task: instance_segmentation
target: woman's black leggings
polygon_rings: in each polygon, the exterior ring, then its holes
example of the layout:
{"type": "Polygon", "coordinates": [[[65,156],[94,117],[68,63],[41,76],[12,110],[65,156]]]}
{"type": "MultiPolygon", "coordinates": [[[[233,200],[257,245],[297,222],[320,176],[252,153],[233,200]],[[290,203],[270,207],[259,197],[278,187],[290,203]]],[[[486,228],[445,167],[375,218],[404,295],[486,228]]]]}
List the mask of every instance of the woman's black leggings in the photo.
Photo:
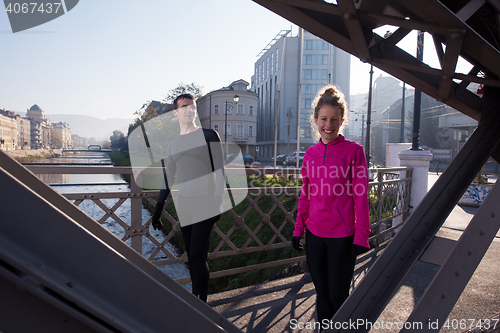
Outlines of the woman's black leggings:
{"type": "Polygon", "coordinates": [[[208,288],[209,284],[209,270],[207,262],[207,258],[209,249],[210,236],[214,225],[218,218],[212,218],[180,228],[181,230],[185,245],[188,258],[188,266],[192,282],[192,293],[205,302],[207,301],[208,288]]]}
{"type": "Polygon", "coordinates": [[[354,269],[356,257],[353,247],[354,236],[350,236],[343,238],[329,238],[319,237],[306,230],[306,256],[309,270],[317,293],[316,308],[319,322],[322,323],[325,319],[329,321],[338,310],[349,295],[349,291],[354,269]]]}

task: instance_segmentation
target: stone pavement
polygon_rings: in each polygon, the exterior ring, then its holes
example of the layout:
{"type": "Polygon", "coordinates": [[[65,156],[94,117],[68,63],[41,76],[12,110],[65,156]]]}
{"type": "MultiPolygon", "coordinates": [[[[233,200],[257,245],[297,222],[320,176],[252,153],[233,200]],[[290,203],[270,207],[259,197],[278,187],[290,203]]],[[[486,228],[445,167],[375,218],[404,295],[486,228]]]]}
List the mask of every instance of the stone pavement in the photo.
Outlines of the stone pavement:
{"type": "MultiPolygon", "coordinates": [[[[313,326],[315,322],[315,301],[316,295],[310,276],[306,273],[257,285],[208,296],[208,304],[245,332],[317,332],[317,330],[307,328],[306,325],[313,326]]],[[[499,272],[500,236],[499,232],[475,272],[449,316],[449,320],[469,320],[490,319],[498,315],[500,311],[499,272]]],[[[404,322],[423,293],[426,287],[438,270],[438,266],[432,264],[419,261],[411,271],[395,296],[380,316],[378,321],[404,322]]],[[[479,208],[463,207],[457,205],[437,235],[457,240],[479,208]]],[[[442,328],[440,332],[446,333],[465,331],[442,328]]],[[[430,174],[429,181],[431,186],[438,177],[430,174]]],[[[399,331],[384,329],[383,332],[397,332],[399,331]]],[[[373,328],[371,332],[382,332],[373,328]]]]}

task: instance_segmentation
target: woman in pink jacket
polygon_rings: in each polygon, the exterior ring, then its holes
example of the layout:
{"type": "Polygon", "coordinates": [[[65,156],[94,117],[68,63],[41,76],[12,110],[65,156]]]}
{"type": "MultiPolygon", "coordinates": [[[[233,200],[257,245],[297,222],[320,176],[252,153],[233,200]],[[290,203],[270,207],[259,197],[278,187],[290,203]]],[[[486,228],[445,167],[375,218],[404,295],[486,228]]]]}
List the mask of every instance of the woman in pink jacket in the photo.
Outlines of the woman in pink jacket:
{"type": "Polygon", "coordinates": [[[298,208],[298,213],[292,239],[292,245],[297,251],[301,249],[300,239],[306,233],[306,256],[309,269],[317,293],[316,308],[319,321],[322,326],[328,325],[330,320],[348,296],[356,259],[356,255],[369,250],[368,240],[370,229],[368,198],[368,174],[366,158],[362,146],[355,142],[346,140],[340,133],[347,107],[343,94],[335,86],[327,86],[320,91],[315,99],[313,112],[314,122],[313,128],[317,128],[320,139],[318,143],[307,149],[304,157],[302,169],[303,183],[298,208]]]}

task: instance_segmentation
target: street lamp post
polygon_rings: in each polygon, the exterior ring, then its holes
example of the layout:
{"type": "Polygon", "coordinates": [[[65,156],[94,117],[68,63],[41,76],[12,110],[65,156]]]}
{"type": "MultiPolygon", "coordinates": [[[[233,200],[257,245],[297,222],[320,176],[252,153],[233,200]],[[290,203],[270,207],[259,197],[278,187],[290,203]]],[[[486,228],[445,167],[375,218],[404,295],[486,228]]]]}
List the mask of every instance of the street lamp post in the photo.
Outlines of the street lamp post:
{"type": "MultiPolygon", "coordinates": [[[[225,150],[226,156],[228,152],[227,147],[227,116],[228,112],[232,107],[232,103],[230,102],[225,101],[225,114],[224,133],[224,140],[225,150]]],[[[233,98],[234,103],[236,103],[237,104],[239,100],[239,97],[236,93],[233,98]]]]}

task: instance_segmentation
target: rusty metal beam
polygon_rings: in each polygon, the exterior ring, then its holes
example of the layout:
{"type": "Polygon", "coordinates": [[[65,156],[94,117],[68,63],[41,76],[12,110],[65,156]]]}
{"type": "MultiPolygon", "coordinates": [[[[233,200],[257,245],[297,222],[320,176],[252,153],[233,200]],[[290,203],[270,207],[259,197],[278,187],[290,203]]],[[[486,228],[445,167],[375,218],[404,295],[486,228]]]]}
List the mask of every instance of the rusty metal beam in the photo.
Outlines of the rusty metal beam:
{"type": "Polygon", "coordinates": [[[455,28],[460,29],[465,29],[466,31],[462,47],[462,52],[473,58],[477,63],[481,64],[483,68],[487,69],[496,75],[500,77],[500,63],[498,60],[500,54],[498,50],[490,44],[481,36],[469,26],[460,19],[449,9],[439,1],[426,1],[424,6],[421,2],[416,2],[412,0],[398,0],[402,4],[418,17],[422,20],[433,22],[439,22],[451,29],[455,28]]]}
{"type": "MultiPolygon", "coordinates": [[[[486,198],[460,238],[435,277],[430,287],[425,292],[406,322],[415,323],[425,323],[432,322],[438,324],[433,331],[439,331],[473,274],[494,238],[500,227],[500,211],[498,211],[498,202],[500,202],[500,183],[497,182],[486,198]]],[[[406,333],[409,330],[401,330],[406,333]]]]}
{"type": "MultiPolygon", "coordinates": [[[[363,60],[367,60],[367,56],[360,48],[365,41],[369,46],[370,63],[432,97],[440,100],[452,107],[475,119],[479,119],[479,110],[480,98],[465,89],[463,81],[480,83],[492,86],[500,86],[500,82],[494,75],[485,78],[475,75],[455,72],[457,54],[482,71],[488,71],[500,77],[499,51],[491,45],[477,32],[461,20],[442,2],[431,0],[420,2],[409,0],[387,0],[382,2],[362,1],[354,1],[357,34],[343,20],[341,7],[326,2],[306,0],[253,0],[341,49],[363,60]],[[416,59],[395,45],[407,32],[413,29],[431,32],[435,41],[437,56],[442,63],[441,69],[432,68],[416,59]],[[374,28],[389,24],[401,27],[386,40],[372,32],[374,28]],[[464,32],[463,38],[457,41],[447,36],[453,36],[456,29],[464,32]],[[446,47],[448,55],[443,52],[441,43],[447,43],[451,43],[446,47]],[[456,84],[453,79],[463,80],[461,85],[456,84]],[[364,39],[360,41],[360,37],[360,28],[364,39]]],[[[344,6],[344,1],[338,4],[344,6]]]]}
{"type": "Polygon", "coordinates": [[[485,0],[471,0],[462,8],[456,13],[456,16],[460,19],[465,22],[466,21],[479,10],[479,8],[483,6],[486,2],[485,0]]]}
{"type": "Polygon", "coordinates": [[[371,60],[371,57],[366,40],[365,39],[364,33],[358,18],[357,13],[352,0],[338,0],[338,6],[341,10],[345,25],[348,31],[350,38],[353,42],[356,49],[359,57],[363,62],[367,62],[371,60]]]}
{"type": "Polygon", "coordinates": [[[449,96],[453,81],[452,80],[454,75],[462,44],[465,32],[463,29],[451,29],[448,33],[446,50],[444,56],[439,87],[437,94],[437,99],[441,101],[447,100],[449,96]]]}

